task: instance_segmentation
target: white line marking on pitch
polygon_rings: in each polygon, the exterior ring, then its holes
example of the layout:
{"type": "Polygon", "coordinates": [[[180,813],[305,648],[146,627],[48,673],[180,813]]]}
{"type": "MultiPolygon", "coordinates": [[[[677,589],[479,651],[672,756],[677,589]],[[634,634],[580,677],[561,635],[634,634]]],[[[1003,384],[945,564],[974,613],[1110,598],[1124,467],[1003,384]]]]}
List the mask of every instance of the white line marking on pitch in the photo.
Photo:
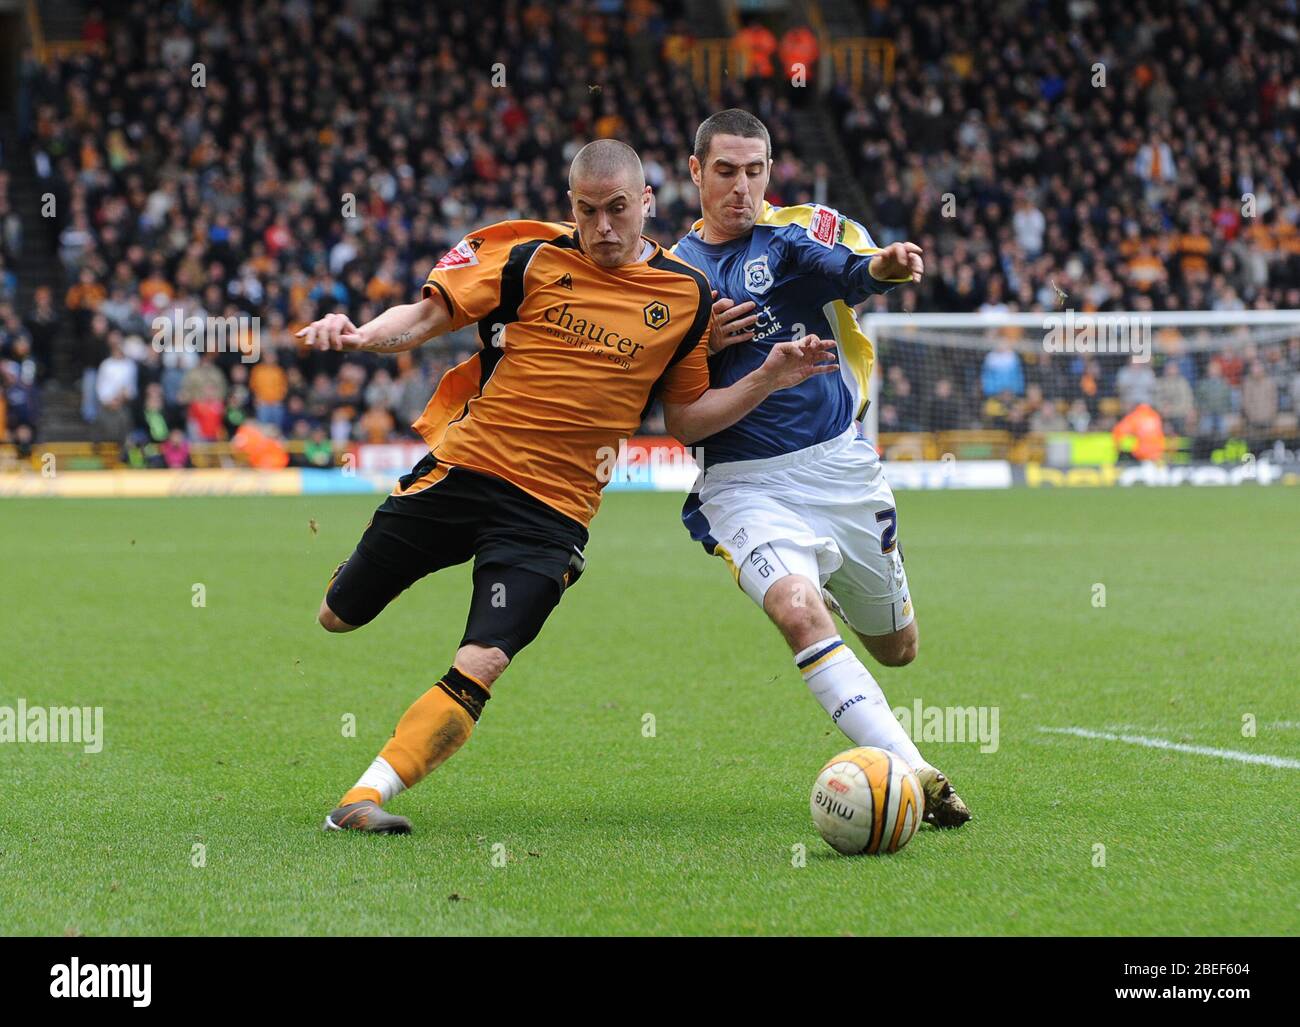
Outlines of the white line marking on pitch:
{"type": "Polygon", "coordinates": [[[1300,760],[1265,754],[1254,754],[1203,746],[1191,745],[1138,735],[1117,734],[1072,727],[1059,728],[1039,727],[1041,732],[1073,735],[1079,737],[1111,741],[1118,741],[1146,747],[1193,754],[1213,756],[1250,764],[1260,764],[1281,768],[1300,769],[1300,760]]]}

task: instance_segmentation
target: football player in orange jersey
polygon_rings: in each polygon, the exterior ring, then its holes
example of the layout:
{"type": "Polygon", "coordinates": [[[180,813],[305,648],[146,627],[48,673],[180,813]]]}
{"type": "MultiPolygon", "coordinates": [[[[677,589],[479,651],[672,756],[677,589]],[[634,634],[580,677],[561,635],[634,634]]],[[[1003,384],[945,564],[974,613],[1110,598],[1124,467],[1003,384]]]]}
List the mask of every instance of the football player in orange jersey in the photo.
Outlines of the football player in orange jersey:
{"type": "Polygon", "coordinates": [[[442,568],[474,560],[473,587],[466,629],[449,671],[408,709],[380,754],[324,821],[327,829],[408,834],[410,821],[381,809],[384,802],[418,782],[465,744],[501,672],[530,641],[583,569],[588,524],[599,506],[607,455],[636,430],[655,398],[662,400],[667,430],[688,444],[734,423],[773,392],[837,370],[831,344],[813,336],[776,345],[761,366],[726,389],[710,389],[706,353],[712,322],[711,289],[703,274],[641,235],[651,198],[636,151],[621,142],[600,139],[575,155],[569,178],[574,224],[511,220],[471,233],[437,263],[416,303],[395,306],[360,327],[341,314],[328,314],[297,333],[315,348],[388,353],[411,349],[442,333],[476,323],[483,349],[445,375],[415,427],[431,448],[375,513],[352,555],[337,569],[319,609],[318,621],[329,632],[347,632],[365,624],[417,579],[442,568]]]}

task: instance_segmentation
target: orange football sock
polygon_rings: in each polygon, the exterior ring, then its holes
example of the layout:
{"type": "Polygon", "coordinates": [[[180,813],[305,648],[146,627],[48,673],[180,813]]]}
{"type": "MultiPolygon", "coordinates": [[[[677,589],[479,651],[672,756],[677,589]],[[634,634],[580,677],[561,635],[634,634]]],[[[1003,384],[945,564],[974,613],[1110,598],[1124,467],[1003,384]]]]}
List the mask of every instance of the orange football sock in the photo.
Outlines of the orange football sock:
{"type": "Polygon", "coordinates": [[[449,758],[467,741],[490,694],[488,688],[476,679],[452,667],[437,684],[414,702],[403,715],[372,768],[340,799],[340,806],[366,799],[381,804],[397,792],[413,786],[449,758]],[[400,782],[392,781],[391,773],[395,773],[400,782]]]}
{"type": "Polygon", "coordinates": [[[381,803],[381,794],[378,789],[358,785],[347,791],[338,803],[340,807],[356,802],[368,800],[377,803],[381,803]]]}

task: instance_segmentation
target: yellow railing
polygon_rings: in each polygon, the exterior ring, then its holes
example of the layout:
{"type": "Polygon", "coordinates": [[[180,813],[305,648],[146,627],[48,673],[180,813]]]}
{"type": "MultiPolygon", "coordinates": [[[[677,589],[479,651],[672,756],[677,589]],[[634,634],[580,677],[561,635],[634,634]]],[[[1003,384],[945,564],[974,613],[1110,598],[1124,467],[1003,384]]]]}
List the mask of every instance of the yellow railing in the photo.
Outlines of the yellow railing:
{"type": "MultiPolygon", "coordinates": [[[[977,431],[881,433],[879,449],[886,459],[940,460],[947,452],[959,459],[1009,459],[1015,462],[1043,458],[1043,439],[1037,434],[1016,439],[1007,431],[977,431]]],[[[111,442],[48,442],[34,444],[28,458],[20,458],[16,447],[10,443],[0,443],[0,471],[39,470],[52,459],[53,466],[61,470],[113,469],[130,465],[123,460],[122,445],[111,442]]],[[[247,466],[247,459],[227,442],[191,444],[190,455],[193,466],[203,468],[247,466]]],[[[283,444],[291,456],[301,456],[306,448],[303,440],[287,440],[283,444]]],[[[335,446],[334,465],[341,466],[350,446],[335,446]]]]}
{"type": "MultiPolygon", "coordinates": [[[[824,63],[829,64],[830,81],[845,81],[854,91],[861,90],[869,78],[890,84],[894,78],[895,50],[892,40],[862,37],[830,40],[820,33],[824,63]]],[[[709,38],[695,41],[684,60],[693,80],[711,96],[718,96],[727,78],[744,80],[748,72],[746,54],[730,38],[709,38]]]]}
{"type": "Polygon", "coordinates": [[[1016,463],[1024,463],[1031,460],[1042,462],[1045,458],[1045,440],[1041,434],[1032,433],[1017,438],[1007,431],[995,430],[966,430],[968,431],[880,433],[877,447],[884,460],[939,461],[949,454],[956,459],[1001,459],[1016,463]]]}
{"type": "Polygon", "coordinates": [[[702,39],[695,42],[689,53],[687,62],[690,73],[695,82],[705,90],[711,98],[720,94],[724,80],[729,77],[744,79],[745,75],[745,63],[743,53],[735,47],[730,39],[702,39]]]}
{"type": "Polygon", "coordinates": [[[41,22],[35,0],[26,0],[25,9],[26,19],[31,45],[39,60],[44,61],[45,41],[41,22]]]}
{"type": "Polygon", "coordinates": [[[858,37],[830,41],[825,51],[830,63],[833,80],[846,82],[853,91],[860,91],[869,78],[875,79],[887,85],[892,84],[895,71],[895,47],[890,39],[858,37]]]}
{"type": "Polygon", "coordinates": [[[37,51],[38,59],[44,64],[72,55],[76,55],[99,50],[99,44],[93,44],[80,40],[64,40],[62,41],[46,42],[41,49],[37,51]]]}
{"type": "MultiPolygon", "coordinates": [[[[1016,463],[1045,459],[1045,443],[1042,435],[1034,433],[1017,438],[1003,430],[967,430],[945,432],[881,433],[878,448],[883,458],[891,460],[942,460],[946,453],[957,459],[1006,459],[1016,463]]],[[[47,442],[34,444],[29,457],[20,458],[16,447],[10,443],[0,443],[0,472],[39,471],[50,464],[59,470],[109,470],[131,466],[123,458],[122,445],[110,442],[47,442]]],[[[247,467],[247,458],[226,442],[190,444],[191,463],[198,468],[247,467]]],[[[290,456],[301,456],[306,448],[303,440],[288,440],[283,443],[290,456]]],[[[334,465],[341,466],[351,446],[335,446],[334,465]]]]}
{"type": "Polygon", "coordinates": [[[27,25],[33,51],[38,61],[45,64],[69,55],[84,53],[92,49],[92,45],[82,40],[64,40],[50,41],[46,40],[36,0],[27,0],[25,7],[27,25]]]}
{"type": "MultiPolygon", "coordinates": [[[[30,470],[40,472],[49,468],[57,470],[109,470],[132,466],[123,459],[122,444],[110,442],[45,442],[32,445],[29,457],[20,457],[17,447],[10,443],[0,443],[0,473],[30,470]]],[[[190,444],[190,459],[193,466],[199,468],[244,467],[249,465],[246,456],[233,448],[228,442],[190,444]]],[[[304,455],[306,444],[301,440],[287,440],[282,443],[291,457],[304,455]]],[[[334,446],[333,466],[341,466],[350,446],[334,446]]]]}

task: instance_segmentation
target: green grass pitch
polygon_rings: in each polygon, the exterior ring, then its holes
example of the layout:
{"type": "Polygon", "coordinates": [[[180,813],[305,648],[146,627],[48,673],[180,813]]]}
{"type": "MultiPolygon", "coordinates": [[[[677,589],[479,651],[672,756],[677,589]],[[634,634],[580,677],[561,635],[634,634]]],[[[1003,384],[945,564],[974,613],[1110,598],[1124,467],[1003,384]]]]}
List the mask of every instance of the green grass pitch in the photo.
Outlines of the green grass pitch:
{"type": "Polygon", "coordinates": [[[322,817],[371,760],[405,707],[446,669],[463,628],[469,571],[460,567],[421,582],[360,633],[329,637],[313,620],[326,579],[360,534],[377,497],[0,502],[0,704],[103,706],[105,743],[98,755],[74,745],[0,744],[0,931],[11,934],[1296,934],[1300,929],[1296,815],[1300,770],[1040,731],[1071,726],[1293,759],[1300,755],[1300,494],[1283,488],[903,493],[899,528],[919,617],[922,653],[912,667],[876,673],[892,703],[998,708],[1001,745],[921,744],[971,805],[975,820],[955,833],[924,828],[897,857],[842,858],[822,843],[809,820],[808,793],[821,762],[848,745],[805,690],[778,635],[677,523],[678,496],[615,493],[594,523],[587,574],[500,683],[469,746],[391,808],[413,818],[417,833],[399,838],[322,834],[322,817]],[[206,606],[192,605],[192,585],[206,587],[206,606]],[[1106,606],[1094,606],[1094,584],[1106,586],[1106,606]]]}

